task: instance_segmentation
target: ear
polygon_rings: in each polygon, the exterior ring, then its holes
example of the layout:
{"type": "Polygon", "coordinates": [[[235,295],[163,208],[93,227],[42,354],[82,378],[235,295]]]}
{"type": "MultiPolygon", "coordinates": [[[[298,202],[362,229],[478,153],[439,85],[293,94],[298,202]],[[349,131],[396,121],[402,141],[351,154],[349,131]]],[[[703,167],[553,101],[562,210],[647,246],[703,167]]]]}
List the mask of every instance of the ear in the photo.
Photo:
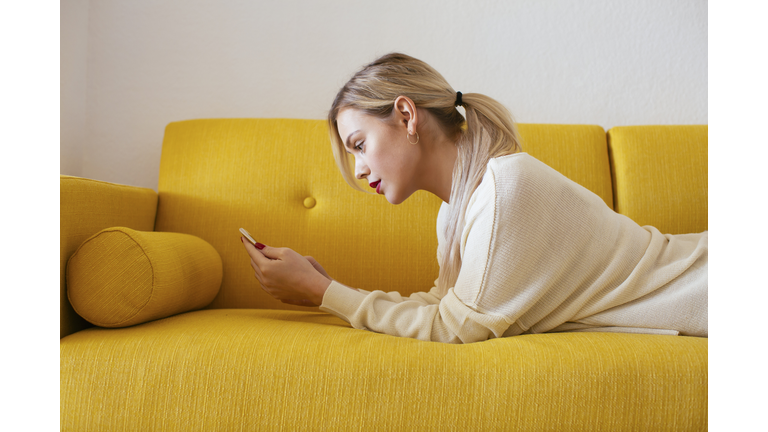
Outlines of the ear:
{"type": "Polygon", "coordinates": [[[393,109],[395,117],[396,123],[401,125],[411,134],[415,133],[417,129],[419,119],[418,118],[418,113],[414,102],[406,96],[401,95],[396,98],[393,109]]]}

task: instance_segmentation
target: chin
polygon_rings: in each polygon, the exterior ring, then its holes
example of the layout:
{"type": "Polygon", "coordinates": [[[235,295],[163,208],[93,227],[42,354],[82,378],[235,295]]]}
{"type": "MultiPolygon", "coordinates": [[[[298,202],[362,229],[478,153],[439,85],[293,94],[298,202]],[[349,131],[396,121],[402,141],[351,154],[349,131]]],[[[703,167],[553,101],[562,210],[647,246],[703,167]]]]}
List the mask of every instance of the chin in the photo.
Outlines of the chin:
{"type": "Polygon", "coordinates": [[[386,192],[384,193],[385,197],[390,204],[397,205],[401,204],[403,202],[409,198],[413,193],[413,192],[409,193],[405,195],[404,196],[399,194],[392,196],[388,194],[386,192]]]}

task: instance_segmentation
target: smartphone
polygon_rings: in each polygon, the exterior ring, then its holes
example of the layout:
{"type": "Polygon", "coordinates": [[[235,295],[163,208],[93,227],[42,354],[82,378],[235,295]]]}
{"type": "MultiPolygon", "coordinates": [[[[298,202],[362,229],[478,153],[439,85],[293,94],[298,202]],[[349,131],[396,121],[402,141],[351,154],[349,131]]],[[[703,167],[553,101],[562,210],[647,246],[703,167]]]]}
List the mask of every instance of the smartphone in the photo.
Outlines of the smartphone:
{"type": "Polygon", "coordinates": [[[243,234],[245,238],[249,241],[250,241],[255,247],[257,242],[255,241],[248,231],[241,227],[239,231],[243,234]]]}

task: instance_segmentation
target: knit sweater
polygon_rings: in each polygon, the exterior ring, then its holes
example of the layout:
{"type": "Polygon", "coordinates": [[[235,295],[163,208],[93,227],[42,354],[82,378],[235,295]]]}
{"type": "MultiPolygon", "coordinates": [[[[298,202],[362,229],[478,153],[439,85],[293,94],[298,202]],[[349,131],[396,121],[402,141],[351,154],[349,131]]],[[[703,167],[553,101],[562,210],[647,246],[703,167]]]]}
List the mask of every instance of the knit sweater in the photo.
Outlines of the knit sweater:
{"type": "MultiPolygon", "coordinates": [[[[369,291],[347,287],[334,279],[324,295],[321,309],[347,321],[355,328],[430,341],[465,343],[528,333],[571,331],[609,331],[701,336],[708,335],[708,233],[665,235],[652,226],[642,226],[609,208],[601,198],[526,153],[516,154],[490,159],[481,183],[471,197],[467,208],[460,246],[462,266],[456,283],[442,296],[439,286],[404,298],[397,292],[369,291]]],[[[446,241],[443,234],[450,205],[443,202],[437,218],[438,262],[446,241]]]]}

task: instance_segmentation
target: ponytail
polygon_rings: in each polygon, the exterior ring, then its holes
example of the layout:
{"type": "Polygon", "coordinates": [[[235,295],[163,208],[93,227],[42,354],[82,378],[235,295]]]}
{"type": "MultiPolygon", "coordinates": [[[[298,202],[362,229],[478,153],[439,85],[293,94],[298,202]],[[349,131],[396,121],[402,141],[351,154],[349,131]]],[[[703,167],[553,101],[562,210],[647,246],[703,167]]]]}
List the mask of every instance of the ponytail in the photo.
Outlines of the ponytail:
{"type": "Polygon", "coordinates": [[[519,136],[512,116],[504,106],[490,97],[476,93],[461,94],[466,114],[466,129],[457,143],[458,154],[453,174],[449,211],[444,233],[445,242],[443,250],[439,251],[440,273],[438,279],[438,287],[443,296],[456,283],[462,264],[460,248],[467,207],[471,196],[481,183],[490,159],[516,153],[522,151],[519,136]]]}

